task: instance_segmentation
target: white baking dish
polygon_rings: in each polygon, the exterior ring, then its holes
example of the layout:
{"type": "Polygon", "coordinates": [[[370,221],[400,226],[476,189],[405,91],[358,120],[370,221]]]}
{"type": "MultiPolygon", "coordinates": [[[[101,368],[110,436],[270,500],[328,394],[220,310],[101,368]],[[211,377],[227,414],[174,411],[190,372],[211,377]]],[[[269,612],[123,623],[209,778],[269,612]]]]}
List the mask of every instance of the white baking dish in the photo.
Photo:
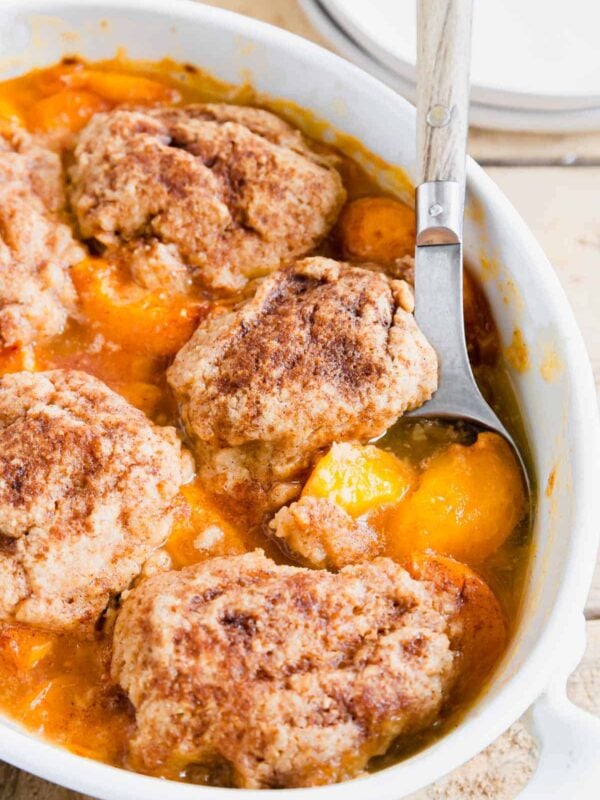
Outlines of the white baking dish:
{"type": "MultiPolygon", "coordinates": [[[[429,783],[479,752],[534,703],[531,719],[541,743],[541,765],[523,798],[592,798],[600,746],[600,721],[570,706],[563,695],[566,677],[581,657],[584,640],[583,608],[596,557],[600,516],[597,470],[600,464],[600,436],[592,375],[580,334],[553,271],[525,225],[497,187],[473,161],[468,164],[467,254],[476,266],[484,255],[489,268],[480,270],[505,344],[509,342],[516,327],[522,332],[529,352],[530,369],[512,375],[526,420],[538,482],[534,553],[520,627],[491,687],[452,733],[399,765],[343,785],[303,790],[277,790],[276,798],[343,800],[395,800],[429,783]],[[555,475],[553,492],[545,491],[550,474],[555,475]]],[[[252,20],[183,0],[80,0],[4,0],[0,6],[0,78],[58,61],[63,54],[76,52],[92,59],[111,57],[123,46],[131,58],[157,58],[168,56],[198,64],[223,79],[234,82],[250,79],[259,90],[295,101],[338,129],[355,136],[386,161],[401,165],[414,177],[415,110],[388,88],[346,62],[304,40],[252,20]]],[[[74,755],[23,732],[16,723],[0,718],[0,758],[48,779],[104,800],[224,800],[240,796],[240,791],[175,784],[123,771],[74,755]]],[[[243,791],[246,800],[265,797],[267,792],[243,791]]]]}

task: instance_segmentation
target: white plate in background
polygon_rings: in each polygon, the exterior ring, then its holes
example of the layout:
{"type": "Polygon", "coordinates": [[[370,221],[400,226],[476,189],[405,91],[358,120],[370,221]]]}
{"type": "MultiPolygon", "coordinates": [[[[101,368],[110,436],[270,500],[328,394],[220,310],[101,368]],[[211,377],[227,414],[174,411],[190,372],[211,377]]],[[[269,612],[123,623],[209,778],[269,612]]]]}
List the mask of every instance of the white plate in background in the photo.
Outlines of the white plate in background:
{"type": "MultiPolygon", "coordinates": [[[[473,91],[470,112],[471,125],[491,129],[548,133],[600,130],[600,98],[597,105],[587,108],[576,107],[563,110],[543,110],[536,108],[509,107],[479,102],[474,97],[473,91]]],[[[338,52],[390,86],[400,94],[413,102],[415,101],[416,88],[413,75],[412,79],[391,70],[388,65],[376,58],[359,44],[344,28],[340,26],[324,6],[324,0],[300,0],[300,4],[315,27],[335,48],[338,52]]]]}
{"type": "MultiPolygon", "coordinates": [[[[600,48],[598,41],[600,26],[600,4],[594,0],[570,0],[566,3],[555,0],[475,0],[472,51],[472,95],[475,102],[529,110],[571,110],[600,106],[600,48]]],[[[395,73],[414,83],[416,54],[416,3],[412,0],[320,0],[323,7],[342,28],[365,50],[395,73]]]]}

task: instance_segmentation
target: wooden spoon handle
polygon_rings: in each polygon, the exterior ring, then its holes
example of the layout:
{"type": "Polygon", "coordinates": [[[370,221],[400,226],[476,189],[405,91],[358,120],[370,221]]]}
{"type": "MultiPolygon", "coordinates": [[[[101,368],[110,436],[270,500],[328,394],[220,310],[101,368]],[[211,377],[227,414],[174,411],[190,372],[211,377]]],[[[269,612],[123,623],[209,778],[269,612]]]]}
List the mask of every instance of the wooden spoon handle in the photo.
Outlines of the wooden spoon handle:
{"type": "Polygon", "coordinates": [[[461,198],[464,194],[466,148],[468,127],[469,79],[472,9],[472,0],[417,0],[417,157],[420,183],[435,181],[453,181],[459,184],[461,198]]]}

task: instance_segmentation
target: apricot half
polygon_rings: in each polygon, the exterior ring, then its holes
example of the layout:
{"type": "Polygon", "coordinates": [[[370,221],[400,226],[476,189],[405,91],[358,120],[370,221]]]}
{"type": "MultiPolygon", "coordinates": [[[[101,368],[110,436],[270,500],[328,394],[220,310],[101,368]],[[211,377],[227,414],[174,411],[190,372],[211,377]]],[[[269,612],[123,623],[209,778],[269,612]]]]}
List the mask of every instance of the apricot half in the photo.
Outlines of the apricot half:
{"type": "Polygon", "coordinates": [[[90,90],[113,104],[128,103],[142,104],[175,103],[181,99],[179,92],[175,89],[157,81],[142,76],[114,71],[107,71],[83,69],[79,71],[71,72],[66,79],[71,86],[81,87],[90,90]]]}
{"type": "Polygon", "coordinates": [[[20,124],[23,122],[22,114],[16,104],[9,99],[0,96],[0,123],[5,122],[20,124]]]}
{"type": "Polygon", "coordinates": [[[115,389],[132,405],[142,411],[148,416],[152,418],[156,413],[162,402],[163,394],[161,388],[153,384],[140,381],[129,381],[116,384],[115,389]]]}
{"type": "Polygon", "coordinates": [[[383,264],[389,264],[402,257],[414,254],[415,240],[415,213],[409,206],[395,199],[384,197],[364,197],[348,203],[341,212],[337,227],[337,231],[344,256],[352,260],[373,261],[383,264]]]}
{"type": "Polygon", "coordinates": [[[450,595],[455,602],[456,611],[450,619],[450,633],[451,645],[457,652],[461,661],[458,693],[471,694],[479,688],[499,658],[506,644],[507,630],[505,618],[497,599],[487,583],[475,572],[465,564],[447,557],[424,553],[412,553],[403,564],[410,575],[419,581],[430,581],[439,590],[450,595]]]}
{"type": "Polygon", "coordinates": [[[22,626],[12,625],[0,630],[0,655],[4,657],[20,672],[27,672],[32,669],[41,661],[49,655],[53,648],[55,637],[51,634],[22,626]]]}
{"type": "Polygon", "coordinates": [[[399,502],[410,488],[415,478],[414,469],[392,454],[373,445],[360,445],[343,443],[333,445],[327,454],[319,460],[303,489],[302,495],[327,498],[345,510],[354,517],[360,516],[377,507],[387,504],[399,502]]]}
{"type": "Polygon", "coordinates": [[[387,513],[384,522],[388,538],[388,549],[394,557],[401,557],[414,551],[430,550],[471,563],[483,560],[501,545],[509,536],[524,514],[526,501],[520,468],[510,447],[499,435],[483,432],[473,445],[452,444],[433,457],[424,471],[414,492],[387,513]]]}
{"type": "Polygon", "coordinates": [[[48,132],[60,130],[75,132],[81,130],[95,113],[109,109],[109,104],[98,95],[86,90],[63,89],[55,94],[43,98],[32,105],[27,112],[27,118],[30,129],[36,132],[48,132]]]}
{"type": "Polygon", "coordinates": [[[241,533],[222,513],[215,502],[196,480],[180,489],[183,501],[166,546],[176,568],[196,563],[210,556],[244,553],[246,549],[241,533]]]}
{"type": "Polygon", "coordinates": [[[35,371],[36,367],[36,358],[34,348],[31,346],[22,347],[14,346],[6,348],[0,348],[0,376],[5,374],[23,371],[35,371]]]}
{"type": "Polygon", "coordinates": [[[141,352],[157,355],[171,355],[178,351],[193,333],[203,309],[207,310],[207,305],[183,294],[172,294],[145,289],[132,281],[116,264],[101,258],[86,258],[72,268],[72,275],[85,316],[110,340],[141,352]]]}

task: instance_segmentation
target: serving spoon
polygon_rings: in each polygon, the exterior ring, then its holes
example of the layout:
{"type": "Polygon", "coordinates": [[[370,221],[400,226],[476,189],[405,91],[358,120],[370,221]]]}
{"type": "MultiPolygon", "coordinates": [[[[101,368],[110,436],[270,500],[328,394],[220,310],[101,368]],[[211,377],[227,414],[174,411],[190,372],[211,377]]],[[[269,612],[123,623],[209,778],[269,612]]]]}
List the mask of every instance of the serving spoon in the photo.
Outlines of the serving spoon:
{"type": "Polygon", "coordinates": [[[433,418],[463,423],[499,434],[511,445],[520,463],[527,484],[527,473],[523,456],[516,443],[482,395],[475,381],[468,357],[463,318],[463,267],[462,234],[465,191],[465,171],[468,118],[472,0],[417,0],[417,152],[419,179],[416,196],[415,317],[420,328],[437,353],[439,362],[438,389],[429,401],[408,414],[413,418],[433,418]]]}

